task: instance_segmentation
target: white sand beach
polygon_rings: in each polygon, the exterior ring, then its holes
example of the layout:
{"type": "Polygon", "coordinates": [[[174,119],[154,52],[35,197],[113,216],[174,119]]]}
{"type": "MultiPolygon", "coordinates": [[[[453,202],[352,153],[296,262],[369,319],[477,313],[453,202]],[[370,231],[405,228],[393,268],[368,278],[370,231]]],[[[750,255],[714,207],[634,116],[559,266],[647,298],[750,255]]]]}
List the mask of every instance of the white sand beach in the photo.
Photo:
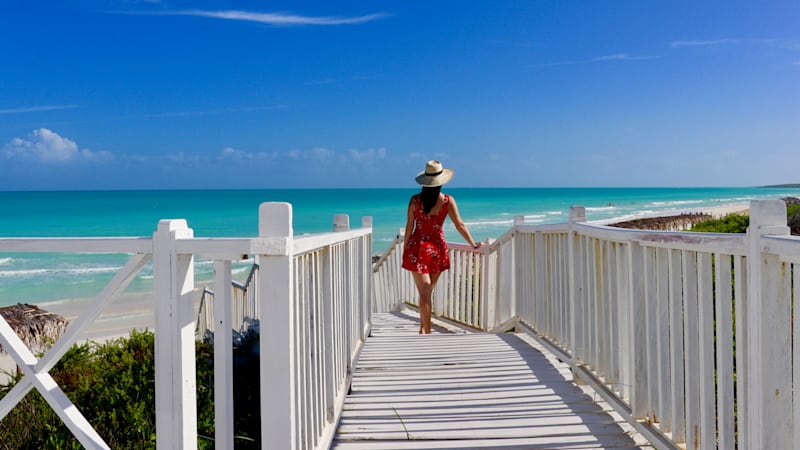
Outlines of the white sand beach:
{"type": "Polygon", "coordinates": [[[709,214],[714,218],[720,218],[730,214],[742,214],[744,215],[749,214],[749,209],[750,205],[747,203],[739,203],[737,204],[731,204],[705,208],[697,208],[688,210],[684,212],[703,213],[709,214]]]}
{"type": "Polygon", "coordinates": [[[682,214],[708,214],[714,219],[718,219],[730,214],[749,214],[749,203],[737,203],[733,204],[726,204],[710,207],[694,207],[680,208],[639,215],[622,219],[616,218],[593,221],[591,222],[598,224],[605,225],[618,223],[623,221],[641,219],[648,219],[660,217],[667,217],[678,216],[682,214]]]}
{"type": "MultiPolygon", "coordinates": [[[[100,343],[117,338],[128,336],[132,330],[154,329],[155,322],[154,307],[152,295],[148,294],[124,294],[115,299],[112,303],[87,329],[78,340],[79,344],[90,340],[100,343]]],[[[41,308],[60,315],[71,322],[77,319],[90,305],[93,299],[80,299],[39,304],[41,308]]],[[[16,364],[9,354],[0,354],[0,382],[6,381],[5,372],[12,372],[16,370],[16,364]]]]}

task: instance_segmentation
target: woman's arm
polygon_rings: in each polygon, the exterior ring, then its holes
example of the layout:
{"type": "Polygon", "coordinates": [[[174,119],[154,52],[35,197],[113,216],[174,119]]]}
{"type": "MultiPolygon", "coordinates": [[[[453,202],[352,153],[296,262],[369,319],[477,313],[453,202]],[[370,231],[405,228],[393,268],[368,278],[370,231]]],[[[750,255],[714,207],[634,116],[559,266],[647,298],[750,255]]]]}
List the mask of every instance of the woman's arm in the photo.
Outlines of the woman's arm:
{"type": "Polygon", "coordinates": [[[407,210],[407,220],[404,233],[404,242],[403,249],[407,248],[410,238],[413,232],[414,222],[414,197],[412,197],[409,202],[407,210]]]}
{"type": "Polygon", "coordinates": [[[452,221],[457,230],[466,241],[474,248],[478,248],[483,244],[479,243],[476,244],[471,235],[469,231],[467,226],[462,219],[459,213],[455,199],[450,195],[450,202],[449,206],[448,215],[452,221]]]}

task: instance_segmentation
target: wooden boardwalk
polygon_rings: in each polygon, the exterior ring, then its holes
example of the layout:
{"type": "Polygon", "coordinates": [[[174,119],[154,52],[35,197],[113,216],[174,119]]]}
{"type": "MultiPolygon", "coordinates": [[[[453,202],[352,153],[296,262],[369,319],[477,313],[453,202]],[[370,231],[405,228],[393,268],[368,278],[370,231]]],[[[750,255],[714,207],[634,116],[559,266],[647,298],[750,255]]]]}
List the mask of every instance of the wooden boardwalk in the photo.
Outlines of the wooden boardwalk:
{"type": "Polygon", "coordinates": [[[457,333],[436,325],[433,335],[423,336],[417,335],[418,323],[414,312],[406,311],[373,315],[373,332],[366,342],[353,376],[352,391],[347,397],[339,426],[332,448],[341,450],[360,449],[530,449],[639,448],[646,443],[618,416],[594,401],[590,393],[574,384],[568,367],[550,355],[529,336],[522,334],[457,333]]]}

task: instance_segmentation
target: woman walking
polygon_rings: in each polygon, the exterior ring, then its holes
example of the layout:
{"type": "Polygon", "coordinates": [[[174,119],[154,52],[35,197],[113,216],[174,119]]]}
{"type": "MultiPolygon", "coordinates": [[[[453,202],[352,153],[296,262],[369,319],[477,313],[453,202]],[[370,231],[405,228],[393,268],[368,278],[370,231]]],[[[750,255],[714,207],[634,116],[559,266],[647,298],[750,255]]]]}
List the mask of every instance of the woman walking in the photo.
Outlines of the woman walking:
{"type": "Polygon", "coordinates": [[[434,160],[427,162],[425,170],[416,176],[416,182],[422,186],[421,192],[411,197],[408,207],[402,267],[411,271],[420,299],[420,334],[431,334],[432,293],[441,273],[451,267],[442,225],[446,217],[450,218],[459,233],[475,249],[481,247],[472,238],[466,225],[461,218],[454,197],[441,193],[441,187],[452,179],[455,171],[443,167],[439,161],[434,160]]]}

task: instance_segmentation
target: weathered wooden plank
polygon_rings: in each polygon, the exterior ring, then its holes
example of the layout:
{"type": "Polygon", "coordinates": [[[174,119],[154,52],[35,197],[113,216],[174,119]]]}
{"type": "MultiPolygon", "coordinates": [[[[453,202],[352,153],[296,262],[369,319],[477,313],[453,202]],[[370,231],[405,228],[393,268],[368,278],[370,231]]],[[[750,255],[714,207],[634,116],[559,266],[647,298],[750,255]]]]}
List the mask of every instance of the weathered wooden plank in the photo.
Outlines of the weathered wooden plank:
{"type": "Polygon", "coordinates": [[[663,430],[667,431],[671,430],[672,405],[670,401],[670,388],[672,384],[670,374],[669,297],[669,250],[663,249],[656,249],[656,256],[657,291],[656,302],[653,309],[656,317],[657,341],[656,371],[658,375],[656,380],[658,392],[658,413],[655,419],[660,423],[663,430]]]}
{"type": "Polygon", "coordinates": [[[638,449],[639,447],[627,446],[624,440],[618,444],[610,447],[607,443],[610,439],[601,442],[591,435],[580,435],[576,436],[560,436],[557,443],[551,438],[518,438],[496,439],[478,439],[469,441],[440,439],[436,440],[404,440],[336,441],[331,449],[342,450],[404,450],[427,449],[482,449],[524,450],[539,449],[557,450],[602,448],[606,450],[615,450],[638,449]]]}
{"type": "Polygon", "coordinates": [[[731,256],[722,254],[715,254],[715,267],[716,311],[715,315],[716,325],[717,387],[718,435],[719,448],[735,448],[734,407],[734,380],[733,357],[733,287],[731,256]]]}
{"type": "Polygon", "coordinates": [[[685,402],[684,391],[684,334],[683,317],[684,319],[681,261],[681,252],[677,250],[670,250],[668,258],[669,270],[669,327],[671,331],[670,336],[670,359],[669,363],[671,380],[669,396],[671,416],[669,420],[669,426],[673,441],[677,443],[685,442],[685,421],[684,406],[685,402]]]}
{"type": "Polygon", "coordinates": [[[700,343],[698,319],[698,289],[697,256],[696,252],[683,251],[682,259],[683,281],[684,319],[684,364],[685,374],[684,378],[685,388],[685,440],[688,449],[700,449],[700,385],[699,381],[700,375],[699,361],[700,356],[698,347],[700,343]]]}

